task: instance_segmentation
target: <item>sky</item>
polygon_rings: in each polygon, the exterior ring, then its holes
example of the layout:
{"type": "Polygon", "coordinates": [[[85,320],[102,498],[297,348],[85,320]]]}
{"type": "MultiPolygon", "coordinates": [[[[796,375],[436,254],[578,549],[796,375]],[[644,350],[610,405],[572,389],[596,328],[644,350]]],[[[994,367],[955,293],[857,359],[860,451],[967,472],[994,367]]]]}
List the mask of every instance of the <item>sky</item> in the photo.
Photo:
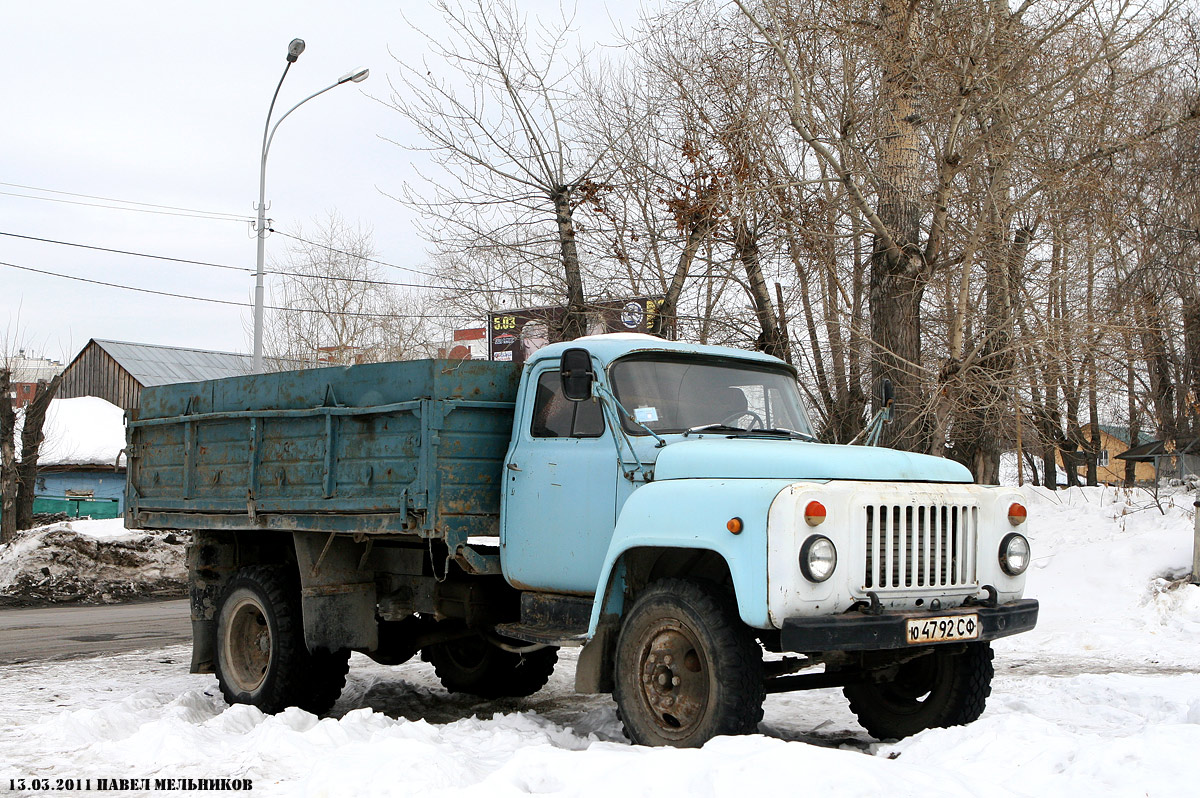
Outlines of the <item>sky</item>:
{"type": "MultiPolygon", "coordinates": [[[[401,73],[396,58],[418,64],[429,46],[414,25],[437,37],[445,24],[431,2],[278,0],[184,2],[45,0],[2,5],[0,20],[0,264],[0,296],[0,346],[68,361],[93,337],[225,351],[249,352],[251,309],[129,291],[34,273],[29,269],[249,305],[253,300],[255,244],[250,224],[258,194],[259,158],[266,113],[292,38],[304,38],[307,48],[286,75],[275,116],[360,65],[372,70],[365,83],[341,85],[299,108],[281,125],[269,152],[266,182],[268,215],[277,231],[306,232],[332,211],[372,231],[378,260],[424,270],[426,246],[415,231],[413,213],[387,195],[398,195],[423,155],[392,143],[419,144],[408,124],[386,102],[401,73]],[[225,265],[248,271],[204,267],[75,247],[71,243],[225,265]]],[[[600,3],[578,9],[575,25],[592,41],[608,37],[622,14],[634,21],[636,5],[600,3]]],[[[559,12],[555,0],[520,0],[531,19],[559,12]]],[[[291,240],[275,233],[266,240],[267,262],[285,256],[291,240]]],[[[386,268],[384,278],[399,281],[430,281],[401,269],[386,268]]]]}

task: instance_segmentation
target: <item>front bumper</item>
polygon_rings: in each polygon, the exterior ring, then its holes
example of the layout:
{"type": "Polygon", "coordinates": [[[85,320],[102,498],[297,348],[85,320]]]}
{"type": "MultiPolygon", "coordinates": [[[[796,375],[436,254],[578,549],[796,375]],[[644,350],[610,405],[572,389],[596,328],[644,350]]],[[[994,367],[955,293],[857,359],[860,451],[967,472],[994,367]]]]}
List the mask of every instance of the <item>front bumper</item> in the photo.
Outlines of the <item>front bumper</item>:
{"type": "MultiPolygon", "coordinates": [[[[857,612],[834,616],[786,618],[780,631],[783,650],[804,653],[812,653],[832,651],[858,651],[907,648],[911,646],[906,637],[907,620],[977,614],[980,626],[979,636],[969,642],[987,641],[1030,630],[1035,626],[1039,608],[1038,600],[1024,599],[994,607],[976,606],[943,610],[912,612],[888,612],[875,615],[857,612]]],[[[940,645],[944,643],[922,643],[919,645],[940,645]]]]}

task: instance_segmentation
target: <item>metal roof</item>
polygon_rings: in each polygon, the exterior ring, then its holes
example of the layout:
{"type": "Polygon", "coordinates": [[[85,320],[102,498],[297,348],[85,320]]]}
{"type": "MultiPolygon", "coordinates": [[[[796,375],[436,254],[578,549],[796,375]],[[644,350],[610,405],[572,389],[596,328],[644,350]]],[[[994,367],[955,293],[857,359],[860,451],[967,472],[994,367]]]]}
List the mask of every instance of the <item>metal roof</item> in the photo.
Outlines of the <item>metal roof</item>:
{"type": "Polygon", "coordinates": [[[1177,438],[1174,442],[1174,448],[1168,448],[1168,440],[1155,440],[1130,449],[1114,456],[1118,459],[1140,462],[1152,462],[1159,457],[1169,457],[1179,455],[1193,455],[1200,454],[1200,437],[1185,436],[1177,438]]]}
{"type": "Polygon", "coordinates": [[[144,387],[238,376],[252,373],[252,358],[248,355],[98,339],[92,339],[139,383],[144,387]]]}

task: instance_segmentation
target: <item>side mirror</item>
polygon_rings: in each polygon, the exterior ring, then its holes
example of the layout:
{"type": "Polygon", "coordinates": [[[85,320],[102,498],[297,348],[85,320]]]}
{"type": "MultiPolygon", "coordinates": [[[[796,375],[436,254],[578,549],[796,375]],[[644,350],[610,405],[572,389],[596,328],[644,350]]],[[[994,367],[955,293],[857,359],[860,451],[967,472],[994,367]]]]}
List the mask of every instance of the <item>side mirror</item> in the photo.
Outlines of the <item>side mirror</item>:
{"type": "Polygon", "coordinates": [[[563,396],[571,401],[576,402],[592,399],[592,385],[595,378],[595,374],[592,369],[590,353],[585,348],[572,348],[564,351],[561,358],[560,373],[563,396]]]}
{"type": "Polygon", "coordinates": [[[880,408],[885,409],[890,408],[894,401],[894,386],[890,379],[885,378],[881,381],[880,394],[881,403],[880,408]]]}
{"type": "Polygon", "coordinates": [[[885,378],[881,381],[880,390],[880,410],[883,415],[884,422],[890,422],[892,415],[892,408],[894,401],[894,386],[890,379],[885,378]]]}

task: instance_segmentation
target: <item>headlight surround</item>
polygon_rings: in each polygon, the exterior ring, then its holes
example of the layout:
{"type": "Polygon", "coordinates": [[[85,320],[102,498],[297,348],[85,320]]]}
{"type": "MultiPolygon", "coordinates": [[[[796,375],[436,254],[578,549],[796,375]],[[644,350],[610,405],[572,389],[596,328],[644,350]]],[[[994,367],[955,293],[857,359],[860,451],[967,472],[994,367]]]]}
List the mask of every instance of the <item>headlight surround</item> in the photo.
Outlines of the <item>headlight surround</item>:
{"type": "Polygon", "coordinates": [[[1008,534],[1002,539],[999,550],[999,562],[1003,571],[1010,576],[1018,576],[1024,573],[1027,569],[1031,559],[1031,552],[1028,540],[1022,534],[1013,532],[1008,534]]]}
{"type": "Polygon", "coordinates": [[[833,573],[836,568],[837,560],[836,548],[830,539],[822,535],[813,535],[806,540],[801,549],[799,559],[800,567],[805,578],[814,583],[819,583],[827,580],[833,573]]]}

